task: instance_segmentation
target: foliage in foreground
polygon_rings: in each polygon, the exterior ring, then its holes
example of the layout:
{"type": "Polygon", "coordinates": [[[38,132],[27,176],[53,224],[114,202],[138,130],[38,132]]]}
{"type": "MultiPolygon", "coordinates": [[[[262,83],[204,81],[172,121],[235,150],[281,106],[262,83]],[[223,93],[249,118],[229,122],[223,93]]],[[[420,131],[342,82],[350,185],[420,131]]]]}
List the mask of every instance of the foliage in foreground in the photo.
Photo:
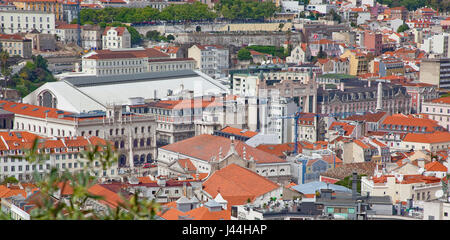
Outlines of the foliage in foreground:
{"type": "MultiPolygon", "coordinates": [[[[92,194],[88,189],[97,183],[97,179],[89,168],[95,161],[99,161],[104,171],[117,161],[117,157],[110,145],[104,146],[98,145],[92,146],[87,150],[82,153],[88,161],[83,170],[77,173],[61,172],[56,168],[52,168],[49,173],[41,177],[36,171],[33,173],[34,182],[39,189],[39,195],[37,199],[32,202],[38,206],[30,211],[31,220],[143,220],[154,219],[156,213],[159,209],[159,205],[154,200],[150,201],[139,197],[137,192],[129,198],[121,197],[123,200],[116,209],[108,208],[107,212],[96,212],[94,209],[86,208],[86,204],[90,201],[102,200],[104,197],[92,194]],[[60,190],[62,192],[69,187],[73,190],[73,194],[69,198],[57,200],[55,197],[60,190]]],[[[31,163],[41,163],[49,158],[39,150],[39,143],[37,138],[33,143],[33,147],[29,150],[24,150],[26,156],[17,156],[14,158],[21,158],[31,163]]],[[[10,216],[0,211],[0,219],[10,219],[10,216]]]]}

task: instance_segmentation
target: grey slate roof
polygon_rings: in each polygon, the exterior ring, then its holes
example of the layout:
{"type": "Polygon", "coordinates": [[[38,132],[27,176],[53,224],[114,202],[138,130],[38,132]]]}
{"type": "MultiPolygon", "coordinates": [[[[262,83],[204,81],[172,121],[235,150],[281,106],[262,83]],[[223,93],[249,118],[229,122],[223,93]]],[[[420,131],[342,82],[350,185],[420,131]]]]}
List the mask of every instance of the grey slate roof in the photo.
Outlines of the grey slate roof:
{"type": "Polygon", "coordinates": [[[328,184],[324,182],[316,181],[298,185],[291,187],[295,190],[304,194],[313,194],[320,190],[321,189],[332,189],[333,191],[340,192],[349,192],[349,194],[352,190],[347,188],[343,186],[332,184],[328,184]]]}
{"type": "Polygon", "coordinates": [[[157,80],[173,78],[181,78],[185,77],[198,76],[194,71],[190,70],[180,70],[182,71],[159,72],[153,72],[139,73],[131,75],[123,75],[101,76],[70,77],[69,77],[64,80],[77,87],[114,84],[123,83],[135,82],[142,81],[157,80]]]}

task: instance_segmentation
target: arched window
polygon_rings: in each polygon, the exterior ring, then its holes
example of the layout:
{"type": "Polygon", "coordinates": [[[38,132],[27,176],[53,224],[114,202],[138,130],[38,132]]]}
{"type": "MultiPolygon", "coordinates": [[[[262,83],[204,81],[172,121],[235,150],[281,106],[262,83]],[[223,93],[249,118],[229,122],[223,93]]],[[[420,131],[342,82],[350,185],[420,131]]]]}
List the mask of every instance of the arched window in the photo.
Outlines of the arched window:
{"type": "Polygon", "coordinates": [[[147,154],[147,163],[149,163],[153,162],[152,154],[147,154]]]}
{"type": "Polygon", "coordinates": [[[51,93],[47,91],[45,91],[42,95],[41,107],[42,106],[52,108],[53,108],[54,104],[53,101],[54,99],[51,93]]]}
{"type": "Polygon", "coordinates": [[[140,146],[143,147],[145,143],[145,139],[143,138],[141,139],[140,140],[140,146]]]}

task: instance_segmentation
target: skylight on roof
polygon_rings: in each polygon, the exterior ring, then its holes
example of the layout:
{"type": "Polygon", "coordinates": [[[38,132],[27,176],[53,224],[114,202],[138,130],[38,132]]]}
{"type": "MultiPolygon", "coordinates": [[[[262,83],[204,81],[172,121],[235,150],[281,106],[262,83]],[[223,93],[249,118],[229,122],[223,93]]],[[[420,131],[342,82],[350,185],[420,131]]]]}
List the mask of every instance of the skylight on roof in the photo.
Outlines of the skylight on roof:
{"type": "Polygon", "coordinates": [[[26,106],[24,106],[20,109],[25,109],[29,107],[26,106]]]}
{"type": "Polygon", "coordinates": [[[50,112],[50,110],[45,110],[44,113],[46,113],[50,112]]]}
{"type": "Polygon", "coordinates": [[[40,108],[35,108],[31,111],[36,111],[40,108]]]}
{"type": "Polygon", "coordinates": [[[9,107],[15,107],[17,105],[15,104],[14,104],[9,107]]]}

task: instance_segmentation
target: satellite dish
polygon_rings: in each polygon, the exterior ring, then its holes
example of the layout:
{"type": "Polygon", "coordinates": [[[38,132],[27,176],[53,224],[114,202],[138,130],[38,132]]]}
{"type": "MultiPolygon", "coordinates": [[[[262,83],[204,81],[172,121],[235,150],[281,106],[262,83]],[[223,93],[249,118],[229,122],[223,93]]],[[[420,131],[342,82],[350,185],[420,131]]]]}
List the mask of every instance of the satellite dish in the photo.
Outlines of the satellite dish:
{"type": "Polygon", "coordinates": [[[439,199],[439,198],[443,197],[444,193],[443,190],[439,190],[435,192],[435,197],[439,199]]]}

